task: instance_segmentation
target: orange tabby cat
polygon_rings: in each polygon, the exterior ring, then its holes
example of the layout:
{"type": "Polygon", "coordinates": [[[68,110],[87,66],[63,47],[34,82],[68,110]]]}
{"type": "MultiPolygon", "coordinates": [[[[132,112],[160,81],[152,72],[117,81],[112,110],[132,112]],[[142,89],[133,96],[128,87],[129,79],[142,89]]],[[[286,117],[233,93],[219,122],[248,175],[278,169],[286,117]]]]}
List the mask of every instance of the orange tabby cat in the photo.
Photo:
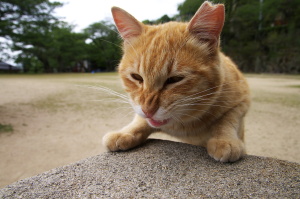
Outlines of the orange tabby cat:
{"type": "Polygon", "coordinates": [[[224,22],[224,5],[220,4],[214,5],[208,2],[204,2],[189,23],[173,22],[152,26],[144,25],[124,10],[116,7],[112,7],[112,13],[118,30],[124,41],[123,49],[124,54],[119,66],[119,73],[126,91],[129,95],[130,101],[136,114],[132,122],[117,132],[112,132],[105,135],[102,142],[110,151],[126,150],[134,147],[144,142],[151,133],[161,131],[181,139],[185,142],[206,147],[210,156],[221,162],[236,161],[245,154],[244,137],[244,117],[249,107],[250,102],[248,84],[233,62],[219,50],[219,38],[224,22]]]}

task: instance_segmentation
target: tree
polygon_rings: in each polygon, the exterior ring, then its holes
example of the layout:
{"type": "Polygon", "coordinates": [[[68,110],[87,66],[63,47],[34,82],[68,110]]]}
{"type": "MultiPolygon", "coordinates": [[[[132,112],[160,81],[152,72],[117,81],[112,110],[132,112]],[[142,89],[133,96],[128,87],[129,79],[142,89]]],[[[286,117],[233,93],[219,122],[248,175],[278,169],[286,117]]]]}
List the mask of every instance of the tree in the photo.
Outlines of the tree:
{"type": "Polygon", "coordinates": [[[262,8],[263,15],[262,28],[260,32],[263,38],[261,43],[264,48],[264,54],[269,55],[262,58],[268,65],[268,70],[273,72],[282,73],[300,73],[300,57],[298,56],[300,53],[300,42],[297,38],[300,33],[300,26],[299,22],[300,18],[300,0],[286,1],[264,0],[262,8]]]}
{"type": "Polygon", "coordinates": [[[51,2],[48,0],[21,0],[23,1],[15,0],[1,0],[0,13],[0,36],[3,37],[10,37],[10,36],[22,33],[24,31],[23,24],[31,24],[32,27],[41,25],[45,25],[53,22],[57,20],[51,13],[52,13],[54,9],[63,5],[58,2],[51,2]]]}
{"type": "MultiPolygon", "coordinates": [[[[74,66],[88,60],[91,65],[91,70],[113,71],[121,58],[121,40],[114,25],[106,21],[92,24],[81,33],[74,33],[72,27],[52,15],[55,8],[62,6],[60,2],[50,2],[50,0],[2,0],[0,6],[0,60],[10,56],[3,50],[9,48],[20,53],[17,58],[17,62],[23,63],[26,71],[37,72],[71,71],[74,66]]],[[[243,71],[251,72],[300,73],[300,41],[298,37],[300,33],[300,0],[289,0],[285,1],[271,0],[210,0],[214,3],[225,3],[226,18],[221,37],[221,46],[223,51],[232,58],[243,71]]],[[[156,20],[144,20],[145,24],[155,24],[164,23],[172,20],[189,21],[204,0],[187,0],[178,6],[179,15],[173,16],[164,15],[156,20]]]]}
{"type": "Polygon", "coordinates": [[[93,70],[109,71],[113,71],[119,62],[121,55],[121,40],[115,26],[106,21],[102,21],[97,23],[92,24],[84,30],[85,34],[87,35],[91,42],[88,47],[89,60],[92,64],[93,70]]]}
{"type": "Polygon", "coordinates": [[[177,9],[179,11],[179,15],[181,19],[181,20],[186,21],[190,20],[196,12],[201,5],[205,0],[187,0],[180,4],[179,5],[177,9]]]}
{"type": "MultiPolygon", "coordinates": [[[[10,47],[11,43],[15,42],[16,39],[32,29],[36,29],[39,27],[48,27],[57,22],[58,19],[51,14],[55,8],[62,6],[62,4],[58,2],[51,2],[48,0],[21,0],[23,1],[15,0],[2,0],[0,6],[0,49],[2,53],[4,49],[10,47]]],[[[0,55],[0,59],[4,59],[6,58],[0,55]]]]}
{"type": "Polygon", "coordinates": [[[86,54],[87,46],[85,42],[87,36],[82,33],[76,33],[72,32],[72,27],[64,23],[60,23],[50,29],[40,31],[42,29],[28,31],[23,35],[17,38],[12,49],[16,50],[20,50],[24,53],[19,54],[17,61],[23,63],[25,71],[36,71],[29,68],[35,67],[37,62],[42,65],[43,70],[39,70],[37,71],[50,72],[58,72],[71,71],[71,68],[77,64],[77,63],[81,62],[87,58],[86,54]],[[29,60],[34,61],[30,64],[29,60]]]}
{"type": "MultiPolygon", "coordinates": [[[[222,50],[231,57],[244,72],[264,72],[287,73],[300,73],[300,67],[300,40],[297,39],[300,32],[299,22],[300,18],[300,0],[287,1],[267,0],[212,0],[213,3],[224,3],[226,7],[226,18],[221,37],[221,42],[222,50]]],[[[179,16],[180,20],[188,21],[194,14],[203,2],[203,0],[187,0],[178,6],[179,16]]]]}
{"type": "Polygon", "coordinates": [[[48,0],[27,0],[21,1],[11,0],[7,0],[1,3],[0,24],[0,36],[12,41],[10,47],[12,50],[21,52],[17,57],[16,61],[22,64],[26,72],[56,72],[71,71],[72,67],[86,59],[86,46],[85,41],[87,37],[82,33],[74,33],[71,26],[61,21],[52,15],[55,8],[62,6],[62,4],[57,2],[51,2],[48,0]]]}
{"type": "Polygon", "coordinates": [[[58,72],[62,72],[71,71],[73,66],[77,64],[81,64],[81,71],[89,71],[89,68],[84,68],[82,62],[87,59],[87,45],[84,41],[87,39],[87,35],[82,33],[76,33],[72,32],[72,27],[65,24],[60,27],[55,27],[48,36],[49,36],[49,40],[50,44],[48,48],[44,51],[49,55],[49,61],[51,66],[54,70],[58,72]]]}

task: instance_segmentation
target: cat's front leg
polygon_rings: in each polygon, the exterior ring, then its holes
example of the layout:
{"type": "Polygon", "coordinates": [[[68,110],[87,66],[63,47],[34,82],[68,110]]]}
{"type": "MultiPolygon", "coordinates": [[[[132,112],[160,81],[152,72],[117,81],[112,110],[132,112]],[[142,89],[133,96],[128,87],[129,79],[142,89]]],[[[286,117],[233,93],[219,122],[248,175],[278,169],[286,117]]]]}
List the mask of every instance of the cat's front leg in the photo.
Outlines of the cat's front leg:
{"type": "Polygon", "coordinates": [[[149,126],[144,118],[139,117],[141,116],[136,115],[133,121],[129,124],[117,132],[112,132],[108,133],[103,137],[102,142],[103,144],[108,150],[113,151],[127,150],[137,146],[144,142],[153,131],[154,133],[154,129],[149,126]]]}
{"type": "Polygon", "coordinates": [[[243,117],[237,112],[243,112],[240,107],[224,115],[222,119],[212,128],[212,134],[211,138],[207,141],[207,148],[209,155],[218,161],[225,162],[234,162],[240,159],[246,153],[245,146],[243,138],[244,136],[244,132],[243,117]]]}

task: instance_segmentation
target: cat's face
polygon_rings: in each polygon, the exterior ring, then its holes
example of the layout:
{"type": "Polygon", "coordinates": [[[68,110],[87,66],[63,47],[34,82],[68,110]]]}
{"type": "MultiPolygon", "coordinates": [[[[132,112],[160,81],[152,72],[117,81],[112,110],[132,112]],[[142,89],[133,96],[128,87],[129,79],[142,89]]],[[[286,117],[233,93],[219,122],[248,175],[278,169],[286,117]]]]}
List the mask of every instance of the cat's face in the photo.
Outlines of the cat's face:
{"type": "MultiPolygon", "coordinates": [[[[118,27],[118,19],[114,16],[119,30],[124,39],[124,54],[119,66],[119,72],[123,82],[126,91],[129,95],[133,107],[136,113],[145,118],[150,125],[157,128],[177,123],[182,123],[188,120],[193,120],[200,115],[204,113],[215,98],[221,81],[220,74],[219,60],[217,55],[218,51],[218,46],[211,40],[208,42],[199,40],[192,32],[190,24],[174,22],[156,26],[146,26],[136,21],[132,21],[138,25],[130,35],[128,28],[123,31],[123,36],[121,29],[125,27],[123,21],[118,27]]],[[[126,17],[132,19],[130,15],[126,17]]]]}
{"type": "Polygon", "coordinates": [[[201,109],[206,110],[207,105],[214,96],[215,95],[206,95],[214,90],[204,91],[215,86],[218,82],[218,60],[211,61],[214,57],[210,55],[207,46],[199,47],[199,42],[189,37],[185,24],[172,23],[161,26],[150,28],[137,40],[125,45],[125,52],[122,60],[119,66],[119,72],[123,81],[125,88],[129,95],[133,105],[135,112],[144,117],[148,117],[149,124],[156,127],[166,124],[172,121],[176,122],[188,119],[194,119],[195,114],[199,115],[199,106],[194,105],[201,100],[188,100],[188,97],[193,98],[203,95],[203,102],[205,102],[201,109]]]}

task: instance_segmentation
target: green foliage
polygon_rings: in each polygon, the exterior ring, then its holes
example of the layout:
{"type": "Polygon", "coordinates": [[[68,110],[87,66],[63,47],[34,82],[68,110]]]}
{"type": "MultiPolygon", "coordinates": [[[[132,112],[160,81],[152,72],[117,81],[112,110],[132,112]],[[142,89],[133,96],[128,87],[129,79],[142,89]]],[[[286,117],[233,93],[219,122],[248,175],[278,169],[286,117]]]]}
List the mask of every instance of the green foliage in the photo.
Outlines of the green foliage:
{"type": "Polygon", "coordinates": [[[21,53],[16,60],[16,62],[23,63],[23,70],[27,72],[28,73],[42,73],[44,72],[44,68],[42,63],[39,60],[32,56],[25,53],[21,53]]]}
{"type": "Polygon", "coordinates": [[[13,132],[13,128],[12,125],[10,125],[0,124],[0,133],[6,133],[13,132]]]}
{"type": "Polygon", "coordinates": [[[185,1],[179,5],[177,10],[179,11],[179,15],[183,21],[187,21],[192,18],[195,13],[201,5],[205,0],[187,0],[185,1]]]}
{"type": "Polygon", "coordinates": [[[23,34],[15,38],[15,42],[13,48],[15,50],[21,50],[22,52],[18,57],[16,61],[22,63],[24,68],[24,72],[66,72],[71,71],[72,66],[73,66],[78,62],[86,58],[86,45],[85,43],[86,35],[80,33],[76,33],[72,32],[72,28],[67,25],[63,23],[58,23],[51,27],[39,27],[39,30],[35,30],[27,31],[23,34]],[[42,65],[43,71],[36,69],[41,67],[40,65],[42,65]]]}
{"type": "MultiPolygon", "coordinates": [[[[16,57],[16,61],[23,64],[25,72],[34,73],[48,72],[95,71],[114,71],[121,57],[121,40],[114,25],[106,21],[102,21],[90,25],[81,33],[74,33],[72,27],[53,16],[52,12],[63,4],[46,0],[2,0],[0,8],[0,60],[8,59],[10,55],[3,50],[8,48],[21,53],[16,57]],[[89,68],[85,67],[85,62],[89,62],[89,68]]],[[[269,0],[210,0],[214,3],[225,3],[226,18],[221,37],[222,50],[233,59],[244,72],[270,73],[300,73],[300,41],[298,37],[300,33],[300,0],[287,1],[269,0]]],[[[178,8],[178,15],[172,16],[164,15],[156,20],[144,20],[144,24],[159,24],[175,20],[188,21],[195,13],[204,0],[185,0],[178,8]]]]}
{"type": "Polygon", "coordinates": [[[62,4],[58,2],[51,2],[48,0],[21,0],[23,1],[15,0],[1,0],[0,13],[0,36],[5,37],[9,37],[14,36],[23,32],[26,31],[23,25],[30,25],[31,28],[42,26],[47,26],[51,23],[58,20],[50,14],[56,8],[62,6],[62,4]]]}
{"type": "Polygon", "coordinates": [[[143,23],[146,24],[150,25],[157,24],[167,23],[168,22],[173,21],[177,18],[175,17],[170,17],[167,15],[163,15],[163,16],[156,20],[151,20],[153,21],[148,20],[144,20],[143,23]]]}
{"type": "MultiPolygon", "coordinates": [[[[269,0],[254,1],[252,0],[212,0],[213,3],[225,3],[226,20],[221,37],[222,50],[233,59],[243,71],[261,73],[261,72],[282,73],[300,73],[300,43],[298,36],[300,33],[300,0],[287,1],[269,0]]],[[[183,20],[187,21],[191,18],[198,8],[203,2],[203,0],[187,0],[178,7],[179,17],[183,20]]]]}
{"type": "Polygon", "coordinates": [[[91,41],[87,48],[87,52],[89,55],[89,60],[92,66],[92,70],[97,71],[114,71],[121,57],[121,40],[114,25],[111,24],[105,21],[103,21],[96,23],[92,24],[84,30],[85,33],[91,41]]]}
{"type": "MultiPolygon", "coordinates": [[[[16,0],[1,0],[0,13],[0,50],[3,51],[8,48],[14,48],[11,46],[16,44],[20,45],[25,35],[29,37],[35,37],[37,32],[40,30],[42,31],[46,30],[52,26],[59,20],[51,14],[55,8],[62,6],[62,4],[58,2],[51,2],[48,0],[24,0],[20,1],[16,0]]],[[[11,58],[4,54],[0,54],[0,59],[4,59],[11,58]]],[[[29,45],[35,45],[34,43],[29,45]]]]}

